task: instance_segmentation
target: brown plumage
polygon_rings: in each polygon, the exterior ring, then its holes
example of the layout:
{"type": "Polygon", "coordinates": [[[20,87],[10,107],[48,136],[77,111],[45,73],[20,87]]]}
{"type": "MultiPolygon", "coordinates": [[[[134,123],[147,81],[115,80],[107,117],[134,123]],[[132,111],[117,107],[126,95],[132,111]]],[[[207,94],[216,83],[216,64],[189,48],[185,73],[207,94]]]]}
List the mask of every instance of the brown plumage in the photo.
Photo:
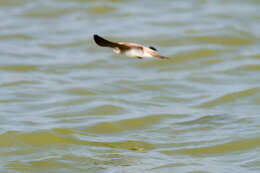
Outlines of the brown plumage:
{"type": "Polygon", "coordinates": [[[97,45],[104,47],[109,47],[113,49],[113,51],[119,54],[123,54],[129,57],[133,57],[142,59],[143,58],[153,58],[167,59],[167,57],[162,56],[156,52],[156,49],[152,47],[146,47],[139,44],[126,42],[112,42],[105,39],[97,35],[94,35],[94,41],[95,41],[97,45]]]}

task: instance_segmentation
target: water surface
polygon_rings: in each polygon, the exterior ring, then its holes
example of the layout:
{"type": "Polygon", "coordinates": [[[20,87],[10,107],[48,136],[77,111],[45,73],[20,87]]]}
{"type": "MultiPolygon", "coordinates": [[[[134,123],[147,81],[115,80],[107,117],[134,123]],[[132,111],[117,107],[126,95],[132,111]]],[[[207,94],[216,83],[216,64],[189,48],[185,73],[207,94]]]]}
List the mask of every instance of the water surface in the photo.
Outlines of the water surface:
{"type": "Polygon", "coordinates": [[[260,30],[259,0],[225,0],[157,1],[97,0],[0,0],[0,7],[0,163],[0,170],[7,173],[50,172],[95,172],[99,173],[138,172],[177,172],[202,173],[234,172],[239,173],[260,171],[260,30]],[[170,57],[170,60],[144,59],[133,59],[114,54],[110,49],[98,47],[91,38],[95,33],[112,40],[136,42],[144,45],[156,47],[162,55],[170,57]]]}

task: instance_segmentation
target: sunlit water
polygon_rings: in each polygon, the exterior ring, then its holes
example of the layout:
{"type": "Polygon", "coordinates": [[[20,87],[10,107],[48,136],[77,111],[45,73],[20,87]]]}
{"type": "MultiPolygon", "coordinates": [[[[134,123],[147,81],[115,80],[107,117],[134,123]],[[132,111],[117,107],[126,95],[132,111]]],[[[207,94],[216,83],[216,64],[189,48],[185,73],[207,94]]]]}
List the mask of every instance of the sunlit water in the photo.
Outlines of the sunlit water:
{"type": "Polygon", "coordinates": [[[96,0],[0,0],[0,7],[0,173],[22,173],[95,172],[100,173],[177,172],[208,173],[233,172],[237,173],[260,172],[260,25],[260,0],[202,0],[180,1],[96,0]],[[133,59],[114,54],[110,49],[98,47],[94,42],[92,37],[95,33],[114,41],[128,41],[156,47],[162,55],[170,57],[170,60],[145,59],[133,59]]]}

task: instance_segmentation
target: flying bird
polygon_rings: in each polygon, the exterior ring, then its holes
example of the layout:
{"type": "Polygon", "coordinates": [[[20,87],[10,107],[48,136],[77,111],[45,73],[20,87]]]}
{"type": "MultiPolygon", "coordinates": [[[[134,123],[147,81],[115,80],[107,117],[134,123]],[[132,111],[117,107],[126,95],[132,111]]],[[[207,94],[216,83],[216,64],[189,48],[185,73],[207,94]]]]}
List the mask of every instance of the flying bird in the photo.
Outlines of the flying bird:
{"type": "Polygon", "coordinates": [[[141,59],[144,58],[153,58],[168,59],[167,57],[163,56],[160,55],[154,47],[150,46],[151,47],[146,47],[142,45],[134,43],[124,42],[112,42],[105,39],[95,34],[93,37],[94,37],[94,41],[95,41],[97,45],[104,47],[108,47],[112,48],[115,53],[120,54],[127,55],[125,56],[132,57],[141,59]]]}

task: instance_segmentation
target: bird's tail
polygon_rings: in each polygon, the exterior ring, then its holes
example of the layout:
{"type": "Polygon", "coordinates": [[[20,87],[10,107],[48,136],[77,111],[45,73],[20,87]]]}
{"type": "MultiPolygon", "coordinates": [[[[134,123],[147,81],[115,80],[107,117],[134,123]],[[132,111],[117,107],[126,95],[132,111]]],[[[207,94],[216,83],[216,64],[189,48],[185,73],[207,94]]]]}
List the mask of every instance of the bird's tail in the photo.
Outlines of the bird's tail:
{"type": "Polygon", "coordinates": [[[117,44],[109,41],[95,34],[94,36],[93,36],[95,41],[97,45],[104,47],[112,47],[112,48],[117,46],[117,44]]]}

